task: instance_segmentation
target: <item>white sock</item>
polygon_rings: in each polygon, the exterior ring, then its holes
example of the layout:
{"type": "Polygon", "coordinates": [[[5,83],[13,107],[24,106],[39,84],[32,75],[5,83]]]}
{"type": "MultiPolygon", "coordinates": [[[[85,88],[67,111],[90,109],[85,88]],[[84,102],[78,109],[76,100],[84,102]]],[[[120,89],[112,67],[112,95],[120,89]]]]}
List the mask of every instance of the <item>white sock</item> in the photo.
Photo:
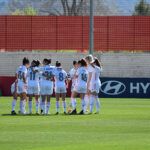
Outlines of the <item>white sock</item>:
{"type": "Polygon", "coordinates": [[[15,111],[16,104],[17,100],[15,98],[12,102],[12,111],[15,111]]]}
{"type": "Polygon", "coordinates": [[[84,109],[86,112],[89,106],[89,96],[87,95],[86,94],[84,98],[85,102],[85,107],[84,109]]]}
{"type": "Polygon", "coordinates": [[[56,101],[56,112],[59,112],[59,106],[60,108],[59,102],[60,101],[56,101]]]}
{"type": "Polygon", "coordinates": [[[81,102],[82,108],[82,109],[85,113],[85,100],[83,98],[81,102]]]}
{"type": "Polygon", "coordinates": [[[42,110],[43,109],[42,105],[42,101],[40,97],[40,109],[42,110]]]}
{"type": "Polygon", "coordinates": [[[26,100],[23,100],[23,113],[26,114],[26,100]]]}
{"type": "Polygon", "coordinates": [[[92,95],[90,95],[90,113],[92,113],[93,112],[94,102],[95,97],[92,95]]]}
{"type": "Polygon", "coordinates": [[[72,106],[73,110],[76,109],[76,99],[75,98],[71,98],[72,106]]]}
{"type": "Polygon", "coordinates": [[[44,114],[46,114],[46,103],[44,102],[42,102],[42,109],[44,114]]]}
{"type": "Polygon", "coordinates": [[[49,112],[50,106],[50,102],[47,102],[46,109],[46,114],[50,113],[49,112]]]}
{"type": "Polygon", "coordinates": [[[36,113],[38,113],[39,109],[39,101],[36,101],[36,113]]]}
{"type": "Polygon", "coordinates": [[[64,112],[66,112],[66,106],[67,108],[66,101],[61,102],[63,103],[64,112]]]}
{"type": "Polygon", "coordinates": [[[23,102],[24,101],[20,100],[20,112],[23,113],[23,102]]]}
{"type": "Polygon", "coordinates": [[[100,101],[97,95],[95,100],[96,102],[96,112],[99,113],[100,112],[100,108],[101,106],[100,101]]]}
{"type": "Polygon", "coordinates": [[[29,111],[29,113],[32,113],[32,101],[28,101],[29,111]]]}

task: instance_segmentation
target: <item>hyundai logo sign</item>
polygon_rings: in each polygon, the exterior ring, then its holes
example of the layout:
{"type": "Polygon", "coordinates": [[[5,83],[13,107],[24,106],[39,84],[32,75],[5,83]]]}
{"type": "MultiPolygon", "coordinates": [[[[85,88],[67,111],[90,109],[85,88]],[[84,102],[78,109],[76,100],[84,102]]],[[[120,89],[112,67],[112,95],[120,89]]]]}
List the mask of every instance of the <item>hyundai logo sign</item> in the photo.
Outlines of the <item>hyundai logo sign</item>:
{"type": "Polygon", "coordinates": [[[121,82],[114,80],[110,80],[112,81],[107,81],[103,83],[102,82],[101,89],[101,91],[105,94],[114,96],[112,95],[118,95],[124,93],[126,89],[126,86],[121,82]]]}

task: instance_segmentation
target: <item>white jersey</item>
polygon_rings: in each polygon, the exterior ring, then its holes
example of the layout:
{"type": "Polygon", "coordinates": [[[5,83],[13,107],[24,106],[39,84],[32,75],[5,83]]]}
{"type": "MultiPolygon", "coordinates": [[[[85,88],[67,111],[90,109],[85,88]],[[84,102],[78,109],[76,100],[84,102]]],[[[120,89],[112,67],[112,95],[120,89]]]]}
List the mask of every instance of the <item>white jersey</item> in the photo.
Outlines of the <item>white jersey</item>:
{"type": "Polygon", "coordinates": [[[83,87],[87,86],[88,70],[87,72],[87,69],[84,67],[82,67],[78,68],[78,69],[76,73],[77,77],[77,86],[83,86],[83,87]]]}
{"type": "Polygon", "coordinates": [[[67,77],[67,73],[61,68],[60,67],[56,67],[54,73],[55,83],[55,87],[66,87],[66,83],[65,82],[67,77]]]}
{"type": "Polygon", "coordinates": [[[87,69],[88,71],[88,73],[92,73],[92,78],[91,76],[90,84],[94,84],[96,82],[95,77],[96,69],[95,71],[95,66],[89,65],[87,69]]]}
{"type": "Polygon", "coordinates": [[[17,69],[16,73],[18,76],[18,83],[23,82],[24,82],[23,79],[24,77],[27,78],[27,70],[26,66],[23,65],[21,66],[17,69]]]}
{"type": "Polygon", "coordinates": [[[100,85],[101,85],[100,76],[102,69],[100,67],[96,66],[95,67],[95,83],[99,84],[100,85]]]}
{"type": "Polygon", "coordinates": [[[52,82],[52,79],[54,75],[54,72],[55,68],[53,66],[47,65],[43,67],[40,67],[40,70],[42,74],[41,77],[41,82],[44,81],[48,81],[52,82]]]}
{"type": "Polygon", "coordinates": [[[77,69],[73,68],[69,71],[69,74],[72,81],[72,89],[75,85],[77,80],[75,77],[76,71],[77,73],[77,69]]]}
{"type": "Polygon", "coordinates": [[[31,68],[29,68],[27,74],[27,76],[28,84],[37,83],[39,83],[39,72],[35,70],[35,67],[31,68]]]}

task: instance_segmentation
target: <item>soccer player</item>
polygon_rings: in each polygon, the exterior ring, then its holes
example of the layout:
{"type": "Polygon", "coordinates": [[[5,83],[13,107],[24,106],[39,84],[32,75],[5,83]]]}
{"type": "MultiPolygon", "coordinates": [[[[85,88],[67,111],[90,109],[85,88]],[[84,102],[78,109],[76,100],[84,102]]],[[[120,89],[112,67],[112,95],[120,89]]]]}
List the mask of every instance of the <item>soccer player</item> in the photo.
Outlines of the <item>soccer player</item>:
{"type": "Polygon", "coordinates": [[[26,105],[27,91],[27,68],[29,67],[30,63],[29,64],[29,59],[25,57],[23,60],[23,62],[22,66],[19,67],[16,72],[16,75],[18,87],[17,94],[21,95],[20,96],[20,113],[22,114],[26,114],[25,105],[26,105]]]}
{"type": "Polygon", "coordinates": [[[54,70],[55,68],[49,64],[51,64],[51,59],[44,59],[43,62],[43,66],[41,70],[42,70],[42,75],[40,83],[41,96],[42,100],[42,108],[43,112],[42,113],[46,115],[48,115],[49,114],[50,104],[51,106],[50,102],[51,96],[53,93],[53,84],[54,70]]]}
{"type": "MultiPolygon", "coordinates": [[[[69,78],[70,80],[68,81],[72,81],[71,86],[71,99],[70,106],[72,109],[72,102],[73,92],[75,87],[76,81],[75,75],[77,71],[78,67],[78,62],[77,61],[73,61],[73,67],[69,72],[69,78]]],[[[76,103],[76,98],[75,101],[76,103]]]]}
{"type": "Polygon", "coordinates": [[[90,114],[92,114],[93,110],[95,97],[96,89],[96,82],[95,77],[96,71],[95,67],[96,68],[94,64],[94,60],[95,61],[92,55],[89,55],[85,58],[88,65],[88,74],[87,89],[87,94],[89,95],[90,103],[90,114]]]}
{"type": "Polygon", "coordinates": [[[100,104],[99,97],[98,97],[101,86],[100,75],[102,70],[102,66],[99,60],[97,60],[99,59],[95,57],[94,59],[95,59],[94,63],[95,67],[95,94],[94,92],[95,97],[96,109],[96,113],[94,114],[99,114],[101,105],[100,104]]]}
{"type": "Polygon", "coordinates": [[[12,113],[12,115],[16,115],[17,114],[15,110],[16,105],[17,101],[17,96],[18,98],[17,91],[17,79],[11,86],[11,92],[13,96],[12,107],[11,115],[12,113]]]}
{"type": "Polygon", "coordinates": [[[66,89],[68,88],[68,83],[67,74],[62,68],[61,63],[57,61],[56,64],[55,72],[54,72],[55,88],[56,104],[56,115],[60,114],[59,113],[60,104],[59,103],[60,96],[62,97],[64,112],[65,115],[66,113],[66,106],[67,108],[66,103],[66,98],[65,100],[67,91],[66,89]]]}
{"type": "Polygon", "coordinates": [[[32,99],[34,95],[36,102],[36,114],[38,114],[39,106],[39,95],[40,91],[39,80],[39,73],[37,69],[39,69],[36,67],[39,67],[40,63],[41,62],[37,61],[33,60],[29,69],[28,70],[28,75],[27,73],[28,81],[28,91],[27,91],[29,99],[28,103],[29,109],[29,114],[32,114],[32,99]]]}
{"type": "Polygon", "coordinates": [[[75,90],[73,91],[72,100],[73,112],[72,110],[71,115],[76,114],[77,114],[76,106],[76,102],[75,99],[78,95],[79,94],[81,99],[82,109],[80,113],[78,114],[82,114],[81,115],[85,113],[84,106],[85,108],[85,102],[84,97],[87,91],[87,80],[88,74],[86,66],[87,68],[87,64],[85,60],[83,59],[81,59],[78,63],[79,67],[76,73],[75,77],[77,80],[75,87],[75,90]]]}

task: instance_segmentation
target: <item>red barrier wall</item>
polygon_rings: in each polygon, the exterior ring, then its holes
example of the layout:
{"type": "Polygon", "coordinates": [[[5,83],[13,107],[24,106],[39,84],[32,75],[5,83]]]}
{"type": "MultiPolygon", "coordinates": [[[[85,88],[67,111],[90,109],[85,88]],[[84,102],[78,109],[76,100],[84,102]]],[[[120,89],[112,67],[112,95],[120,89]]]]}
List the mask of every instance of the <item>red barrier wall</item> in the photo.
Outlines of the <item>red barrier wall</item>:
{"type": "MultiPolygon", "coordinates": [[[[10,87],[11,89],[11,84],[15,81],[15,77],[0,77],[0,90],[2,94],[2,96],[11,96],[11,92],[10,87]]],[[[69,96],[70,98],[71,92],[71,84],[70,84],[67,92],[67,96],[69,96]]]]}
{"type": "MultiPolygon", "coordinates": [[[[89,17],[85,16],[25,16],[0,16],[0,49],[5,49],[8,51],[14,51],[22,49],[31,50],[63,50],[87,50],[89,47],[89,17]]],[[[95,50],[150,50],[150,16],[108,16],[110,17],[104,16],[98,16],[94,18],[95,22],[94,37],[95,46],[95,50]]]]}
{"type": "Polygon", "coordinates": [[[11,94],[11,89],[10,91],[11,84],[15,81],[15,77],[0,77],[0,90],[2,94],[2,96],[10,96],[11,94]]]}

